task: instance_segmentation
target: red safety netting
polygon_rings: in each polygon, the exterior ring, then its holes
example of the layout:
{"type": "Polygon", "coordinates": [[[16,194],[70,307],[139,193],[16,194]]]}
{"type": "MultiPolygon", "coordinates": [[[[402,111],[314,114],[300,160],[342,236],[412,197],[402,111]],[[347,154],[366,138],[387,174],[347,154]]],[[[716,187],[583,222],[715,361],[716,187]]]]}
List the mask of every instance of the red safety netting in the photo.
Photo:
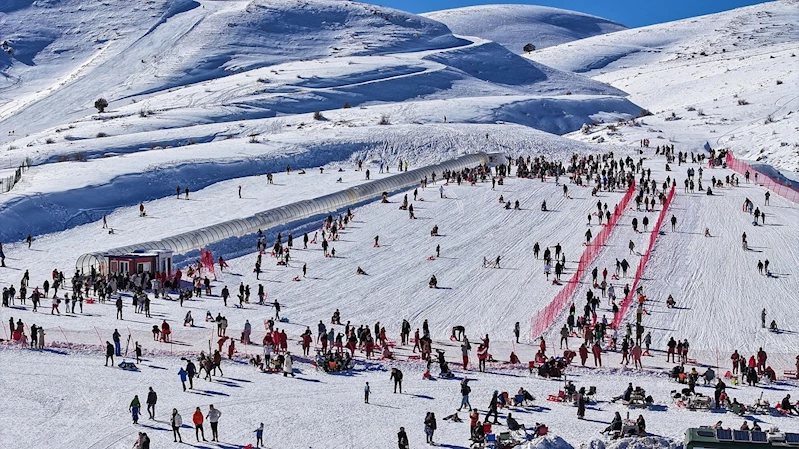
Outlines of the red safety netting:
{"type": "Polygon", "coordinates": [[[735,158],[731,151],[727,151],[725,160],[727,167],[740,173],[743,174],[749,171],[752,178],[757,174],[757,179],[756,183],[785,198],[794,202],[799,203],[799,190],[786,183],[773,178],[754,168],[742,161],[735,158]]]}
{"type": "Polygon", "coordinates": [[[646,265],[650,257],[655,243],[667,214],[675,193],[675,188],[673,184],[664,203],[658,218],[652,230],[647,248],[640,260],[631,289],[620,306],[619,311],[614,318],[613,323],[613,327],[617,329],[620,324],[635,296],[635,292],[643,274],[646,265]]]}
{"type": "Polygon", "coordinates": [[[579,260],[577,268],[574,274],[567,282],[564,287],[549,304],[537,313],[531,320],[531,340],[539,337],[550,327],[568,304],[579,284],[580,279],[602,249],[636,191],[634,180],[620,202],[616,207],[610,219],[586,248],[579,260]]]}
{"type": "Polygon", "coordinates": [[[204,249],[200,249],[201,261],[202,267],[210,273],[214,275],[214,279],[216,279],[215,274],[214,259],[211,251],[204,249]]]}

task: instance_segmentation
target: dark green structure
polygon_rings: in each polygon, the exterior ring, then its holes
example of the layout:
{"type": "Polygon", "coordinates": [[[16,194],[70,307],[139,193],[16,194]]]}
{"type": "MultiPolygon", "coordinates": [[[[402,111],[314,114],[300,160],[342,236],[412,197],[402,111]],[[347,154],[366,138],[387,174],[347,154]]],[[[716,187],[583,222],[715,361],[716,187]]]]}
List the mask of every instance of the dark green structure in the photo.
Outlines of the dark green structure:
{"type": "Polygon", "coordinates": [[[799,433],[769,433],[757,431],[703,428],[689,428],[685,433],[685,449],[740,449],[799,448],[799,433]]]}

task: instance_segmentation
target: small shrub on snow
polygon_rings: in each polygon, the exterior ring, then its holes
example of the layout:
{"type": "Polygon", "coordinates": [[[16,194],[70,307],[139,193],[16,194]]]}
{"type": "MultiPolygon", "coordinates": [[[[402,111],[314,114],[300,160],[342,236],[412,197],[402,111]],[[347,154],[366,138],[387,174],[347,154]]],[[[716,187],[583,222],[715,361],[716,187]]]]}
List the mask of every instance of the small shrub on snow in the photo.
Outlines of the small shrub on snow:
{"type": "Polygon", "coordinates": [[[98,132],[100,133],[97,133],[96,137],[99,138],[103,138],[108,136],[107,134],[103,132],[98,132]]]}
{"type": "Polygon", "coordinates": [[[644,117],[653,115],[648,109],[642,108],[640,112],[639,117],[644,117]]]}
{"type": "Polygon", "coordinates": [[[743,99],[738,99],[737,104],[740,106],[747,105],[750,103],[747,100],[743,99]]]}
{"type": "Polygon", "coordinates": [[[103,98],[100,98],[95,101],[94,106],[98,111],[99,113],[103,113],[108,106],[108,104],[107,100],[103,98]]]}
{"type": "Polygon", "coordinates": [[[532,43],[528,43],[523,47],[523,51],[526,53],[530,53],[536,50],[536,48],[532,43]]]}
{"type": "Polygon", "coordinates": [[[779,85],[783,84],[783,81],[779,80],[776,80],[776,84],[779,85]]]}
{"type": "Polygon", "coordinates": [[[699,109],[696,111],[698,116],[705,116],[705,114],[702,109],[699,109]]]}
{"type": "Polygon", "coordinates": [[[351,106],[349,102],[345,102],[343,106],[344,110],[345,109],[351,108],[351,106]]]}
{"type": "Polygon", "coordinates": [[[319,110],[315,111],[313,115],[313,119],[316,120],[320,121],[325,119],[325,118],[319,110]]]}
{"type": "Polygon", "coordinates": [[[390,123],[387,115],[382,115],[379,121],[378,120],[378,125],[389,125],[390,123]]]}
{"type": "Polygon", "coordinates": [[[51,144],[55,143],[55,140],[52,138],[47,138],[45,141],[46,144],[51,144]]]}
{"type": "Polygon", "coordinates": [[[772,115],[770,113],[765,120],[764,123],[765,124],[775,123],[772,115]]]}

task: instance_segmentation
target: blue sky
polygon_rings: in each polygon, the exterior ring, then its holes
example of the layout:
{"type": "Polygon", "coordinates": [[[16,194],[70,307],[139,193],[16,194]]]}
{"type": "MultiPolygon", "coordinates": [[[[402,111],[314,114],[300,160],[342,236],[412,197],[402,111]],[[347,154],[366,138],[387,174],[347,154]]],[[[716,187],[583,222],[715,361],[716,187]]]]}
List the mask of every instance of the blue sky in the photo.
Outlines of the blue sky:
{"type": "Polygon", "coordinates": [[[722,11],[764,2],[756,0],[531,0],[507,1],[498,0],[494,1],[480,0],[362,0],[370,3],[387,6],[414,13],[419,13],[452,8],[482,4],[501,3],[515,3],[540,5],[556,7],[584,12],[606,18],[623,24],[630,27],[637,27],[722,11]]]}

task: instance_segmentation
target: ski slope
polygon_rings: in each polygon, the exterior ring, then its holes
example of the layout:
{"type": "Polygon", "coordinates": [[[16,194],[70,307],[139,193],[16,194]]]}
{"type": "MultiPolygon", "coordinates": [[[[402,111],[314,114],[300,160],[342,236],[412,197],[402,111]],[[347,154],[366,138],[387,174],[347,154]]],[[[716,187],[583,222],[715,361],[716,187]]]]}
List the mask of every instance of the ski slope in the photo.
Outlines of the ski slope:
{"type": "MultiPolygon", "coordinates": [[[[726,372],[733,349],[748,357],[763,346],[780,381],[755,387],[727,385],[730,396],[750,405],[761,396],[774,404],[799,387],[782,373],[794,367],[799,345],[795,299],[799,261],[799,206],[775,195],[764,205],[765,189],[753,183],[715,189],[712,196],[682,190],[688,164],[666,166],[654,148],[673,144],[676,151],[703,153],[705,144],[789,172],[798,170],[796,67],[799,14],[796,1],[780,1],[633,30],[597,17],[542,6],[500,5],[456,9],[420,16],[363,3],[320,0],[89,2],[82,0],[13,1],[0,4],[0,92],[0,171],[6,177],[27,157],[33,164],[9,193],[0,194],[0,237],[7,267],[0,269],[0,286],[17,285],[27,270],[31,288],[42,286],[55,267],[71,277],[78,255],[161,238],[365,183],[360,160],[375,180],[390,176],[402,160],[413,169],[476,151],[568,161],[574,154],[640,158],[658,184],[675,179],[678,189],[666,215],[678,217],[674,232],[666,222],[639,284],[648,298],[643,324],[652,334],[652,353],[640,371],[621,364],[621,353],[605,351],[601,368],[572,366],[566,374],[579,386],[597,386],[599,403],[589,405],[585,421],[577,421],[572,406],[545,401],[564,384],[527,373],[540,342],[529,338],[532,318],[564,288],[546,279],[531,247],[562,245],[567,259],[564,279],[570,278],[582,253],[585,230],[600,231],[595,219],[586,223],[598,200],[613,208],[624,192],[592,192],[567,180],[506,178],[503,186],[431,183],[413,199],[413,189],[352,209],[355,217],[333,244],[337,257],[325,258],[318,242],[302,249],[302,234],[313,238],[322,223],[307,220],[265,231],[270,247],[278,234],[295,237],[288,268],[264,253],[260,280],[254,275],[255,235],[222,241],[208,247],[231,267],[212,276],[212,294],[184,302],[152,298],[152,317],[133,313],[130,295],[124,294],[124,320],[116,320],[114,304],[83,304],[83,311],[49,314],[49,299],[34,313],[30,301],[0,308],[0,385],[8,404],[0,431],[0,447],[130,448],[139,431],[147,431],[156,447],[172,447],[166,414],[175,406],[188,424],[192,409],[214,403],[223,411],[220,444],[198,443],[199,448],[239,448],[254,442],[253,430],[264,421],[266,448],[393,448],[400,425],[407,429],[412,447],[422,447],[424,412],[434,411],[439,421],[435,441],[445,447],[469,447],[467,424],[441,421],[460,404],[458,378],[473,378],[471,403],[484,412],[494,389],[515,393],[521,385],[536,396],[538,408],[511,410],[524,423],[546,422],[552,435],[521,447],[556,449],[681,448],[686,427],[718,422],[737,429],[744,418],[799,433],[796,417],[689,411],[674,404],[663,351],[670,336],[691,342],[690,367],[726,372]],[[265,321],[275,316],[274,300],[279,301],[291,351],[298,355],[300,334],[340,310],[342,322],[373,327],[378,320],[396,341],[404,318],[416,329],[427,319],[436,349],[443,350],[457,380],[421,380],[425,367],[407,346],[396,349],[396,361],[367,360],[357,351],[355,369],[345,375],[322,374],[303,356],[295,360],[296,378],[262,374],[246,363],[250,355],[262,353],[265,321]],[[181,359],[219,344],[214,325],[203,320],[206,313],[226,315],[234,340],[249,320],[253,345],[239,345],[223,376],[184,394],[177,380],[181,359]],[[102,347],[116,329],[145,350],[140,373],[102,367],[102,347]],[[613,442],[601,434],[615,411],[645,416],[651,437],[613,442]],[[11,318],[44,327],[48,347],[40,353],[7,343],[11,318]],[[135,393],[143,400],[150,385],[159,392],[158,420],[132,425],[126,408],[135,393]],[[609,401],[631,383],[645,387],[656,405],[640,412],[609,401]],[[448,338],[453,325],[464,326],[473,346],[467,371],[461,369],[461,346],[448,338]],[[486,373],[476,372],[476,343],[489,334],[493,358],[486,373]],[[404,395],[390,393],[389,370],[396,365],[405,372],[404,395]],[[740,207],[748,197],[768,216],[759,227],[740,207]],[[173,325],[172,343],[155,341],[150,330],[165,321],[173,325]],[[775,334],[759,327],[763,307],[782,331],[775,334]],[[239,285],[251,286],[251,302],[233,308],[239,285]],[[406,193],[418,219],[397,208],[406,193]],[[757,261],[769,259],[772,276],[757,274],[757,261]],[[110,102],[102,115],[91,106],[100,95],[110,102]],[[372,405],[362,404],[365,381],[372,385],[372,405]],[[190,200],[175,198],[177,185],[191,188],[190,200]],[[225,285],[234,293],[226,308],[218,294],[225,285]],[[504,210],[500,198],[521,204],[521,210],[504,210]],[[518,55],[528,41],[540,49],[528,55],[518,55]],[[266,304],[256,304],[259,283],[267,293],[266,304]],[[741,233],[746,232],[751,250],[741,250],[741,233]],[[521,342],[513,338],[514,322],[521,323],[521,342]],[[678,301],[674,309],[664,307],[669,293],[678,301]],[[502,268],[483,267],[500,255],[502,268]],[[187,310],[196,326],[181,326],[187,310]],[[434,273],[441,288],[426,287],[434,273]],[[512,351],[522,366],[507,365],[512,351]],[[114,233],[101,228],[104,215],[114,233]],[[140,202],[149,215],[138,217],[140,202]]],[[[652,213],[627,209],[593,265],[613,272],[616,258],[628,258],[631,273],[613,281],[619,297],[641,257],[627,249],[631,239],[640,253],[651,234],[631,230],[631,219],[656,221],[660,205],[652,213]]],[[[545,335],[549,354],[562,354],[558,343],[564,312],[545,335]]],[[[703,184],[735,173],[703,164],[703,184]]],[[[579,313],[591,281],[587,273],[572,298],[579,313]]],[[[196,262],[196,252],[174,257],[181,269],[196,262]]],[[[597,314],[613,315],[605,298],[597,314]]],[[[184,441],[194,443],[190,428],[183,426],[184,441]]],[[[634,307],[622,320],[634,321],[634,307]]],[[[712,387],[696,386],[710,396],[712,387]]]]}

